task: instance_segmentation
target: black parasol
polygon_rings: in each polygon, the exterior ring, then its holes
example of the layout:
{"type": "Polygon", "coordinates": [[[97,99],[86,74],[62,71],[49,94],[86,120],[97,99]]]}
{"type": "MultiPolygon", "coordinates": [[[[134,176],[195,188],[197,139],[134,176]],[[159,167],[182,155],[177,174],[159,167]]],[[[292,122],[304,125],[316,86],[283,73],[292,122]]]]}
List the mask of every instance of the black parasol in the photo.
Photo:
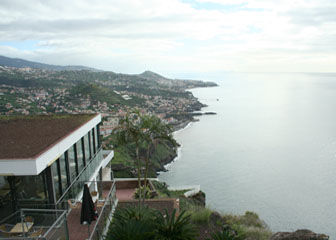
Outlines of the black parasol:
{"type": "Polygon", "coordinates": [[[84,186],[82,202],[81,213],[80,223],[83,224],[91,224],[91,222],[96,220],[98,216],[96,209],[89,191],[88,185],[86,183],[84,186]]]}

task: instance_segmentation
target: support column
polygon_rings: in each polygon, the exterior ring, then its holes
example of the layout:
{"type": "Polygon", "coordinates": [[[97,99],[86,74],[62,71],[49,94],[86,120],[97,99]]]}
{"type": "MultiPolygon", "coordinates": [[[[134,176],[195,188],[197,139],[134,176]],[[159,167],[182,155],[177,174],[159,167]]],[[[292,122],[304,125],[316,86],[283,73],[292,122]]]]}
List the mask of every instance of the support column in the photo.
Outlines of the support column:
{"type": "Polygon", "coordinates": [[[54,180],[52,174],[51,168],[50,166],[45,169],[46,173],[46,179],[48,195],[49,200],[49,204],[55,204],[56,202],[56,195],[54,187],[54,180]]]}

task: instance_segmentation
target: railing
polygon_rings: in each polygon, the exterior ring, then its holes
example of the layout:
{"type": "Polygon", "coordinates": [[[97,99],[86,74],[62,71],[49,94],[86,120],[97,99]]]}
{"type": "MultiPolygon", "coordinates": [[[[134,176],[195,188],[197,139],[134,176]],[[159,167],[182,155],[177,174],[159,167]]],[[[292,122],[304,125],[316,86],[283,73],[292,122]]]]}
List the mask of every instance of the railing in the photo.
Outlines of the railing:
{"type": "Polygon", "coordinates": [[[97,169],[97,167],[102,161],[103,160],[101,147],[100,147],[92,159],[84,168],[75,179],[64,193],[56,203],[56,205],[63,204],[61,203],[65,201],[64,200],[77,198],[79,193],[81,192],[82,188],[76,188],[77,182],[84,182],[90,180],[90,179],[97,169]]]}
{"type": "Polygon", "coordinates": [[[69,238],[67,225],[66,218],[66,211],[59,210],[39,209],[21,209],[16,212],[1,220],[0,225],[6,226],[9,229],[6,231],[1,233],[3,236],[0,235],[1,240],[7,239],[8,240],[46,240],[61,239],[68,240],[69,238]],[[13,232],[14,227],[17,227],[16,231],[13,232]]]}
{"type": "Polygon", "coordinates": [[[106,235],[106,229],[108,228],[108,224],[111,220],[111,218],[117,204],[116,191],[116,185],[114,181],[113,184],[106,198],[103,206],[101,210],[100,209],[100,214],[96,222],[92,232],[89,238],[89,240],[96,240],[103,239],[104,235],[105,233],[106,235]]]}

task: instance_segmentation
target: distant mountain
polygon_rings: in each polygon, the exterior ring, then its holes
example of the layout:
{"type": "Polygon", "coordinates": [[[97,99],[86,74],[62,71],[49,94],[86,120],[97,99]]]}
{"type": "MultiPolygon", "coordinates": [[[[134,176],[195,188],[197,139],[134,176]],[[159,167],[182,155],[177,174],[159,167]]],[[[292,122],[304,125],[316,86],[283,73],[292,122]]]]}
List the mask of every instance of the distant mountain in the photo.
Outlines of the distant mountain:
{"type": "Polygon", "coordinates": [[[15,58],[11,58],[3,56],[0,56],[0,66],[14,67],[17,68],[24,68],[28,67],[30,68],[47,70],[62,71],[68,71],[85,70],[98,72],[99,70],[93,68],[82,66],[71,66],[73,65],[67,66],[53,65],[45,64],[37,62],[29,61],[23,59],[15,58]]]}
{"type": "Polygon", "coordinates": [[[146,71],[142,73],[137,75],[145,79],[150,80],[158,81],[159,80],[168,80],[168,79],[154,72],[150,71],[146,70],[148,71],[146,71]]]}

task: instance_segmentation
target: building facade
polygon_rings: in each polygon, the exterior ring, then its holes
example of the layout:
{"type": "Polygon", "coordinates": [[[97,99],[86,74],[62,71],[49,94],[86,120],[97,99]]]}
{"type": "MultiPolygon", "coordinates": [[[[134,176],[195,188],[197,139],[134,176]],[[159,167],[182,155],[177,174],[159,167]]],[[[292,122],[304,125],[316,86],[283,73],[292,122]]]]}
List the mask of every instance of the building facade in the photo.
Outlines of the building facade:
{"type": "Polygon", "coordinates": [[[111,180],[112,174],[108,167],[113,156],[113,151],[102,150],[99,129],[101,118],[100,114],[94,115],[64,115],[45,116],[11,117],[0,118],[0,219],[22,208],[31,208],[40,209],[44,208],[65,209],[68,200],[80,200],[84,183],[88,183],[92,192],[97,191],[97,182],[104,180],[111,180]]]}

